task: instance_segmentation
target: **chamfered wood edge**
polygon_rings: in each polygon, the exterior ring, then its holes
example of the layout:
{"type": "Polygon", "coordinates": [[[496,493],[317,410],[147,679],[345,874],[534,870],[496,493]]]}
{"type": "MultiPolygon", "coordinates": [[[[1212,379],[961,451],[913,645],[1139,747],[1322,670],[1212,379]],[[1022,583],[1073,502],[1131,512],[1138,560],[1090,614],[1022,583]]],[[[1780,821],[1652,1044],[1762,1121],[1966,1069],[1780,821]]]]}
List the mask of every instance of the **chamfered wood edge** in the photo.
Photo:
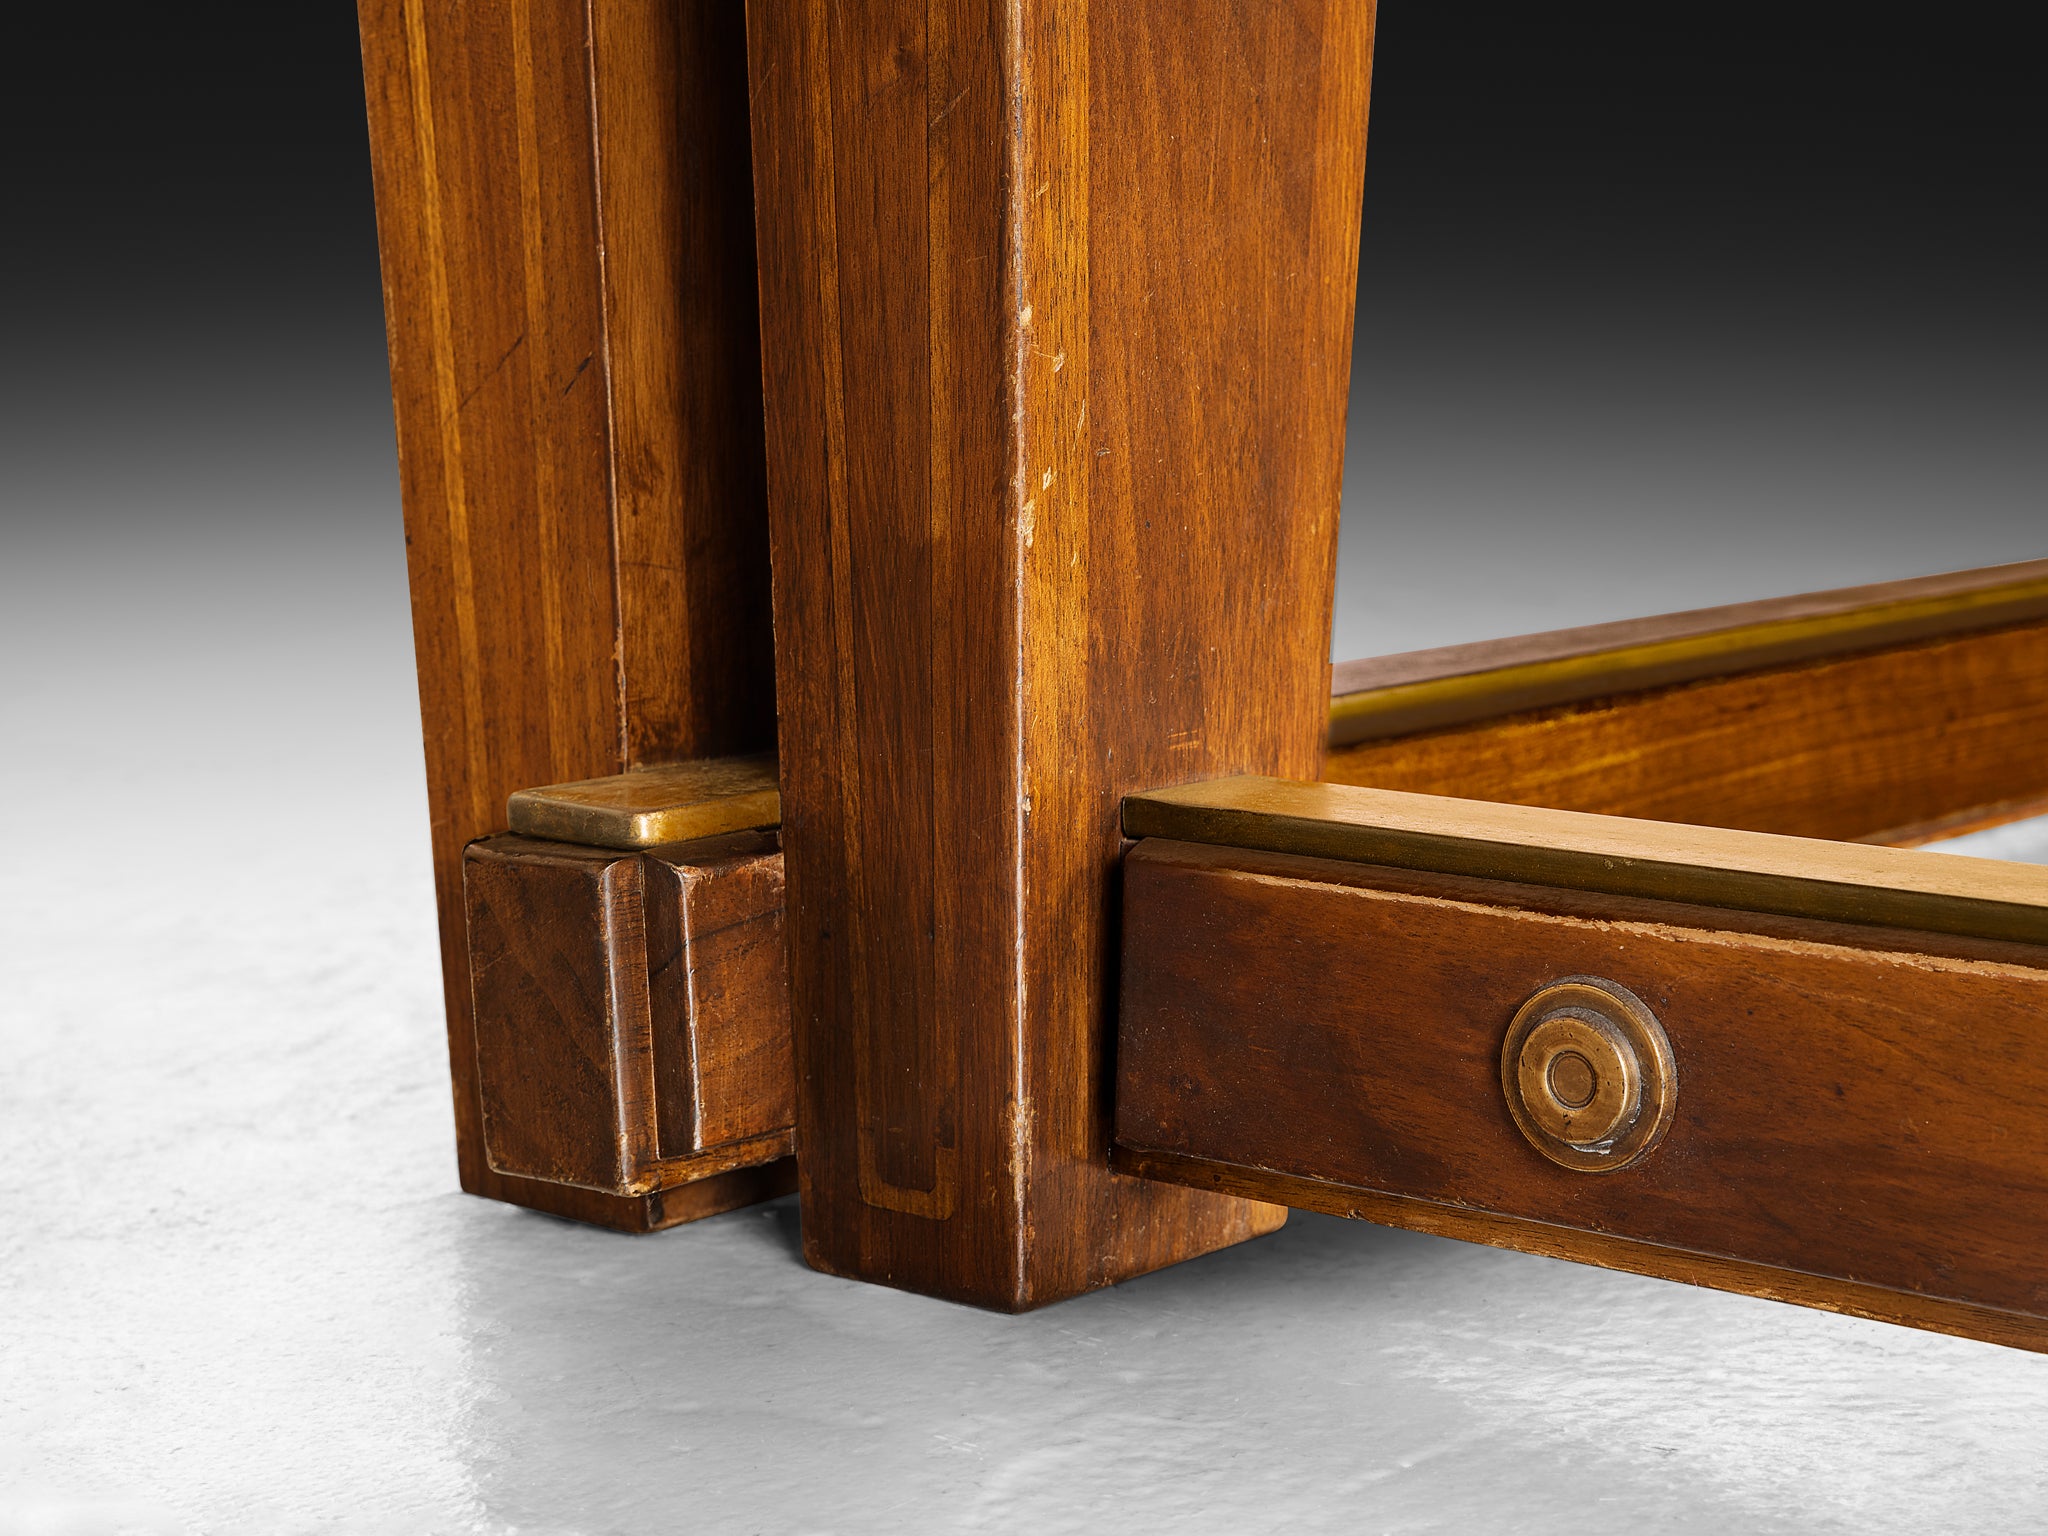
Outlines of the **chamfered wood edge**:
{"type": "Polygon", "coordinates": [[[1125,835],[1316,857],[1753,912],[2030,944],[2048,943],[2048,868],[1952,855],[1342,785],[1244,776],[1133,794],[1123,802],[1125,835]]]}
{"type": "Polygon", "coordinates": [[[1886,648],[2048,617],[2048,559],[1938,575],[1343,662],[1333,666],[1330,745],[1336,747],[1482,721],[1529,710],[1886,648]]]}
{"type": "Polygon", "coordinates": [[[1117,1142],[1111,1162],[1118,1172],[1349,1218],[1835,1312],[2048,1354],[2048,1320],[1996,1309],[1551,1224],[1164,1151],[1117,1142]]]}

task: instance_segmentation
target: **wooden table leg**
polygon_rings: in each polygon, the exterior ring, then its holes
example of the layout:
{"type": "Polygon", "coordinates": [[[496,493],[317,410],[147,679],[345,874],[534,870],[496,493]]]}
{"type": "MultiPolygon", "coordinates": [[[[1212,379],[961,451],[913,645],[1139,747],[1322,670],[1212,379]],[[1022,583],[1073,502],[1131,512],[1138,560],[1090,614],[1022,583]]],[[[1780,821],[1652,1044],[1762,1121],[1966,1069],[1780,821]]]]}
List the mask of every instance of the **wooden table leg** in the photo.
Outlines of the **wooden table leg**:
{"type": "Polygon", "coordinates": [[[1372,27],[1371,0],[1276,6],[1237,0],[941,0],[912,12],[879,0],[775,0],[749,9],[783,796],[806,1253],[818,1268],[1010,1310],[1038,1305],[1238,1241],[1279,1225],[1280,1208],[1121,1178],[1107,1169],[1118,801],[1125,791],[1250,770],[1313,778],[1328,721],[1328,648],[1372,27]]]}
{"type": "Polygon", "coordinates": [[[473,838],[504,829],[508,792],[666,761],[768,748],[773,732],[743,28],[740,0],[682,6],[635,0],[586,7],[508,0],[444,7],[361,0],[360,9],[415,623],[462,1184],[471,1191],[630,1229],[647,1229],[760,1194],[755,1172],[680,1197],[622,1197],[494,1173],[484,1157],[463,915],[461,851],[473,838]]]}

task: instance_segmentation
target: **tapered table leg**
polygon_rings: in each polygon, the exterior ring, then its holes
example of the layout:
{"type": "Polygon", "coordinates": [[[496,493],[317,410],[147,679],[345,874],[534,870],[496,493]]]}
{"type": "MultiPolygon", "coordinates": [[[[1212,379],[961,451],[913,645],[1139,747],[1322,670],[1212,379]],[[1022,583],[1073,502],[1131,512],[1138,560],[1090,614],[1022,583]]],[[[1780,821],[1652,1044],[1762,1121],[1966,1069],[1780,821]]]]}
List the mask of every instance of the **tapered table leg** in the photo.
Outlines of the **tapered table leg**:
{"type": "Polygon", "coordinates": [[[743,25],[740,0],[615,0],[590,8],[521,0],[435,5],[359,0],[425,740],[461,1176],[467,1190],[630,1229],[645,1229],[760,1193],[755,1175],[680,1196],[628,1198],[494,1172],[485,1156],[463,911],[462,848],[504,826],[508,792],[650,764],[769,748],[773,734],[743,25]]]}
{"type": "Polygon", "coordinates": [[[1327,724],[1330,617],[1372,29],[1370,1],[940,0],[916,10],[878,0],[762,0],[748,7],[781,756],[806,1254],[820,1268],[998,1308],[1025,1309],[1269,1231],[1285,1214],[1274,1207],[1119,1177],[1106,1166],[1119,799],[1127,791],[1246,770],[1313,778],[1327,724]]]}

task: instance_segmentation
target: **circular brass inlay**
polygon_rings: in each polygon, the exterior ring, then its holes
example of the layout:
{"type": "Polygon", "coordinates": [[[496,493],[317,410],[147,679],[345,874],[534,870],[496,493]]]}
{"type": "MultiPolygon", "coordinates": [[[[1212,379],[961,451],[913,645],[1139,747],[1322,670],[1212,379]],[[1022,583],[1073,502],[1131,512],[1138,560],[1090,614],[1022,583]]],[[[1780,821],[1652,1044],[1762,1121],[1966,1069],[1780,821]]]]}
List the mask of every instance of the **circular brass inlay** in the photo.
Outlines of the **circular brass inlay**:
{"type": "Polygon", "coordinates": [[[1550,1095],[1568,1109],[1581,1109],[1590,1103],[1598,1087],[1596,1071],[1586,1057],[1571,1049],[1566,1049],[1552,1056],[1545,1080],[1550,1095]]]}
{"type": "Polygon", "coordinates": [[[1518,1009],[1502,1047],[1502,1086],[1515,1123],[1535,1148],[1556,1163],[1581,1171],[1614,1171],[1639,1159],[1655,1146],[1670,1124],[1678,1085],[1668,1037],[1646,1005],[1630,991],[1602,978],[1575,975],[1543,987],[1518,1009]]]}

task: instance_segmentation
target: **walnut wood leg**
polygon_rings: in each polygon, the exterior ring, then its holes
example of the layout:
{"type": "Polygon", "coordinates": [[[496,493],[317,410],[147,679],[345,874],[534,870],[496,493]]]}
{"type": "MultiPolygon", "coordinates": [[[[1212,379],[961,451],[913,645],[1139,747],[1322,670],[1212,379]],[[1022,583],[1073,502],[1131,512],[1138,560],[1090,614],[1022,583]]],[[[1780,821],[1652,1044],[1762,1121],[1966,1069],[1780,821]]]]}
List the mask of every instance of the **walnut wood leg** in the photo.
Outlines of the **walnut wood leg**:
{"type": "Polygon", "coordinates": [[[1118,801],[1125,791],[1249,770],[1313,778],[1327,725],[1330,615],[1372,24],[1370,0],[1275,7],[1224,0],[941,0],[913,12],[875,0],[770,0],[749,9],[782,782],[806,1253],[819,1268],[1006,1309],[1033,1307],[1271,1230],[1280,1208],[1112,1175],[1107,1164],[1118,801]]]}
{"type": "Polygon", "coordinates": [[[503,830],[509,792],[658,762],[768,748],[774,738],[742,15],[740,0],[681,5],[625,0],[590,8],[517,0],[431,6],[362,0],[360,10],[425,738],[461,1177],[466,1190],[639,1231],[758,1194],[771,1175],[732,1175],[717,1190],[624,1197],[494,1173],[485,1158],[463,914],[461,851],[473,838],[503,830]]]}

